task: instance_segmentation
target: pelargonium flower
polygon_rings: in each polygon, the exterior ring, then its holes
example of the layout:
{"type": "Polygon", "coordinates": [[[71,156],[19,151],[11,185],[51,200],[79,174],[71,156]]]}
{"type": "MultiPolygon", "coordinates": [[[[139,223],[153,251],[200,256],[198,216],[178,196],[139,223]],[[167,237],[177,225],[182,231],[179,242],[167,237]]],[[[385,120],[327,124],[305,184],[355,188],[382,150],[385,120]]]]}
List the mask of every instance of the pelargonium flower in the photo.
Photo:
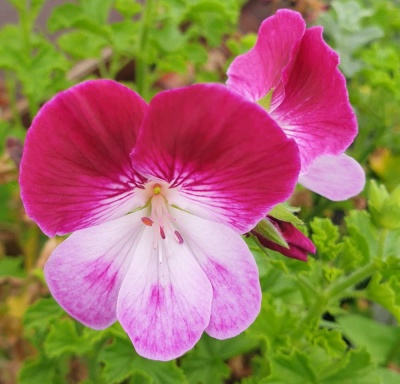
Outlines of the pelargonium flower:
{"type": "Polygon", "coordinates": [[[270,116],[278,123],[288,136],[296,140],[299,147],[301,159],[301,171],[299,182],[308,188],[332,200],[344,200],[360,192],[365,185],[365,175],[361,166],[344,152],[352,142],[357,133],[357,122],[348,98],[345,79],[338,69],[339,57],[322,39],[322,27],[318,26],[307,29],[304,21],[299,13],[288,10],[279,10],[275,15],[265,20],[260,27],[256,44],[249,52],[235,58],[227,72],[228,77],[227,86],[251,101],[260,103],[266,107],[270,116]]]}
{"type": "Polygon", "coordinates": [[[261,294],[256,264],[240,234],[249,231],[273,206],[289,197],[297,180],[300,164],[297,146],[261,108],[237,95],[221,85],[200,85],[159,93],[148,106],[140,96],[124,86],[109,80],[85,82],[59,94],[41,109],[28,132],[21,167],[21,195],[28,214],[48,236],[71,234],[52,254],[45,267],[45,276],[51,293],[68,313],[89,327],[102,329],[119,320],[140,355],[159,360],[173,359],[191,348],[204,331],[216,338],[223,339],[237,335],[250,325],[259,312],[261,294]],[[270,160],[265,164],[265,152],[270,160]]]}

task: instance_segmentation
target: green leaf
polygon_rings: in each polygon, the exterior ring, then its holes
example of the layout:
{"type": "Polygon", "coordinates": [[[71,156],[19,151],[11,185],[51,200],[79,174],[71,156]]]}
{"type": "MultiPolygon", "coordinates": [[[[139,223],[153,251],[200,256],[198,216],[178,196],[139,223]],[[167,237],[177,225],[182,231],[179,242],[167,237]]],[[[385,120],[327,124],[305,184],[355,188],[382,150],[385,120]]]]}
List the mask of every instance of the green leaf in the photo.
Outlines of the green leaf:
{"type": "Polygon", "coordinates": [[[372,219],[377,227],[385,228],[391,230],[400,228],[400,185],[389,195],[384,185],[378,186],[376,182],[372,180],[369,187],[369,199],[368,201],[372,219]]]}
{"type": "Polygon", "coordinates": [[[104,17],[103,12],[108,12],[104,10],[109,8],[109,0],[99,2],[91,0],[82,1],[81,6],[79,5],[69,3],[60,5],[54,9],[48,21],[48,29],[53,32],[63,29],[72,28],[76,28],[90,32],[95,35],[99,35],[107,38],[109,35],[109,27],[103,19],[104,17]]]}
{"type": "Polygon", "coordinates": [[[271,360],[271,375],[260,383],[279,384],[287,383],[294,384],[305,384],[318,383],[315,374],[312,369],[310,363],[306,354],[298,351],[293,351],[290,355],[286,355],[279,353],[274,356],[271,360]]]}
{"type": "Polygon", "coordinates": [[[107,42],[102,36],[92,35],[94,34],[84,31],[78,30],[63,34],[57,41],[60,47],[67,53],[73,57],[77,59],[81,59],[94,58],[100,57],[101,49],[106,46],[107,42]]]}
{"type": "Polygon", "coordinates": [[[273,225],[271,221],[266,218],[264,219],[263,219],[258,223],[254,229],[255,231],[267,239],[272,241],[286,248],[289,248],[289,246],[285,240],[283,236],[277,228],[273,225]]]}
{"type": "Polygon", "coordinates": [[[141,11],[142,9],[142,4],[141,4],[135,0],[116,0],[114,6],[114,7],[120,14],[126,18],[130,18],[141,11]]]}
{"type": "Polygon", "coordinates": [[[129,56],[131,56],[134,51],[137,39],[139,27],[138,23],[134,23],[129,20],[120,22],[114,23],[110,25],[112,33],[111,37],[113,46],[115,52],[120,52],[129,56]]]}
{"type": "Polygon", "coordinates": [[[0,259],[0,277],[10,276],[22,278],[26,276],[26,273],[23,268],[23,258],[21,257],[5,257],[0,259]]]}
{"type": "Polygon", "coordinates": [[[47,328],[54,319],[58,319],[64,312],[59,305],[54,299],[50,298],[42,298],[30,306],[25,313],[23,319],[24,329],[41,328],[47,328]]]}
{"type": "Polygon", "coordinates": [[[81,0],[80,4],[84,13],[90,20],[99,25],[103,25],[107,24],[108,19],[111,7],[114,1],[115,0],[100,0],[102,1],[94,0],[81,0]]]}
{"type": "Polygon", "coordinates": [[[31,361],[25,362],[21,369],[19,373],[19,384],[24,384],[53,383],[55,377],[57,366],[53,361],[47,360],[42,360],[39,359],[31,361]]]}
{"type": "Polygon", "coordinates": [[[266,294],[264,294],[262,300],[260,314],[249,328],[247,332],[251,336],[256,338],[265,340],[271,349],[288,345],[289,345],[288,335],[294,330],[294,326],[298,320],[298,316],[291,313],[288,308],[278,308],[272,299],[266,294]]]}
{"type": "Polygon", "coordinates": [[[362,350],[360,351],[351,351],[348,353],[349,357],[347,365],[342,369],[331,375],[326,376],[322,376],[318,384],[380,384],[380,381],[376,373],[375,366],[371,361],[368,353],[362,350]]]}
{"type": "Polygon", "coordinates": [[[141,374],[141,379],[151,377],[151,384],[174,384],[185,383],[185,376],[181,370],[174,361],[166,362],[154,361],[143,358],[136,354],[130,340],[116,337],[113,343],[102,350],[100,354],[100,359],[105,364],[103,374],[106,382],[110,384],[121,382],[134,374],[141,374]]]}
{"type": "Polygon", "coordinates": [[[186,39],[185,35],[182,34],[178,26],[172,23],[167,23],[160,29],[156,29],[152,31],[152,37],[157,43],[160,48],[162,52],[175,52],[181,49],[186,39]]]}
{"type": "MultiPolygon", "coordinates": [[[[46,92],[48,92],[47,88],[51,87],[54,80],[54,72],[58,70],[64,73],[66,72],[69,66],[68,62],[63,55],[61,55],[50,43],[42,43],[36,50],[35,55],[31,57],[29,65],[27,67],[25,72],[18,75],[23,85],[25,94],[29,95],[35,98],[38,103],[47,97],[46,92]]],[[[56,89],[54,93],[58,90],[56,89]]]]}
{"type": "Polygon", "coordinates": [[[299,211],[299,208],[291,207],[284,204],[277,204],[269,213],[269,215],[282,221],[289,222],[295,225],[303,225],[303,222],[293,213],[299,211]]]}
{"type": "Polygon", "coordinates": [[[289,355],[285,355],[281,353],[277,353],[271,360],[271,375],[259,383],[278,384],[290,383],[291,384],[379,384],[379,379],[375,373],[375,366],[371,363],[369,354],[364,351],[351,351],[347,353],[339,360],[326,361],[324,365],[316,364],[312,357],[305,352],[295,350],[289,355]]]}
{"type": "Polygon", "coordinates": [[[386,280],[382,280],[382,275],[379,273],[375,273],[372,278],[365,291],[369,299],[379,304],[392,313],[395,318],[400,322],[400,277],[396,275],[391,276],[386,280]]]}
{"type": "Polygon", "coordinates": [[[318,254],[322,259],[329,261],[335,259],[338,255],[342,249],[344,243],[339,243],[339,239],[340,239],[338,227],[333,224],[329,219],[325,218],[316,218],[310,223],[313,233],[312,240],[316,246],[318,254]]]}
{"type": "Polygon", "coordinates": [[[345,219],[349,234],[356,244],[361,253],[365,255],[368,262],[378,254],[378,233],[376,227],[372,224],[371,219],[368,213],[364,211],[360,211],[353,210],[349,214],[345,219]]]}
{"type": "Polygon", "coordinates": [[[47,25],[50,32],[55,32],[59,30],[73,27],[77,21],[81,20],[84,16],[82,9],[78,5],[70,3],[65,3],[67,4],[62,4],[54,8],[47,22],[47,25]]]}
{"type": "Polygon", "coordinates": [[[377,370],[377,374],[380,379],[382,384],[398,384],[400,381],[400,374],[386,368],[378,368],[377,370]]]}
{"type": "Polygon", "coordinates": [[[361,252],[361,251],[357,245],[356,241],[352,238],[348,237],[343,237],[343,248],[341,253],[335,261],[335,265],[343,271],[347,273],[353,272],[354,270],[363,265],[367,264],[368,260],[368,256],[361,252]]]}
{"type": "Polygon", "coordinates": [[[329,357],[335,359],[339,359],[344,353],[348,347],[346,343],[343,339],[342,333],[337,330],[330,330],[323,328],[318,328],[310,337],[314,345],[319,346],[326,352],[329,357]]]}
{"type": "Polygon", "coordinates": [[[373,320],[357,314],[349,314],[349,315],[338,317],[337,321],[340,325],[346,338],[356,347],[365,347],[377,364],[382,364],[386,363],[392,349],[396,344],[400,342],[400,328],[386,325],[380,324],[373,320]]]}
{"type": "Polygon", "coordinates": [[[54,358],[67,354],[82,355],[89,351],[93,346],[83,337],[78,335],[74,321],[68,318],[53,322],[50,327],[50,331],[45,341],[44,346],[46,353],[49,357],[54,358]]]}
{"type": "Polygon", "coordinates": [[[205,383],[203,384],[214,383],[218,383],[229,377],[231,371],[224,361],[232,357],[249,351],[256,346],[256,342],[243,333],[233,338],[225,340],[217,340],[210,337],[206,334],[204,334],[193,350],[182,358],[182,366],[190,383],[195,384],[205,383]]]}

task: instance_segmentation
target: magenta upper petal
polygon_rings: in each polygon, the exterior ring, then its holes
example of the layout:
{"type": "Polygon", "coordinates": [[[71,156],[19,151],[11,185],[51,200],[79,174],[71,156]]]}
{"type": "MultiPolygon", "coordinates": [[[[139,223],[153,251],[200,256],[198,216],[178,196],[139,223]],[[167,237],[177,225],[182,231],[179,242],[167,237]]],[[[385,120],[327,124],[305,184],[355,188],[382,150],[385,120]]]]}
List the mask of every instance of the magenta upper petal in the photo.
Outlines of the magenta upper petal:
{"type": "Polygon", "coordinates": [[[64,309],[72,316],[86,325],[96,329],[104,329],[116,321],[116,306],[118,294],[123,280],[128,270],[139,239],[144,228],[140,218],[144,213],[137,212],[118,219],[107,222],[100,225],[78,231],[74,233],[55,249],[45,266],[45,277],[50,290],[53,296],[64,309]]]}
{"type": "Polygon", "coordinates": [[[329,199],[335,201],[345,200],[360,193],[363,189],[365,185],[365,173],[359,162],[348,156],[344,154],[338,156],[325,156],[321,157],[312,163],[306,174],[302,174],[299,178],[300,183],[307,188],[329,199]]]}
{"type": "Polygon", "coordinates": [[[212,290],[211,285],[207,277],[195,260],[186,242],[180,244],[168,235],[164,240],[159,239],[158,248],[154,247],[154,234],[152,228],[146,227],[142,238],[136,251],[129,271],[123,283],[118,297],[117,312],[118,319],[132,341],[137,353],[144,357],[159,360],[169,360],[177,358],[192,348],[201,336],[209,321],[212,297],[212,290]]]}
{"type": "Polygon", "coordinates": [[[291,194],[297,179],[300,166],[297,147],[294,141],[289,140],[272,119],[257,105],[242,98],[221,85],[213,84],[200,84],[189,87],[160,93],[151,102],[136,146],[132,154],[132,165],[143,175],[153,179],[159,179],[170,183],[172,188],[178,188],[177,200],[169,202],[207,219],[224,223],[241,232],[245,232],[252,228],[274,205],[287,199],[291,194]]]}
{"type": "Polygon", "coordinates": [[[322,40],[322,27],[314,27],[307,30],[303,37],[299,51],[287,70],[288,81],[285,87],[285,97],[281,104],[275,109],[271,109],[271,115],[285,131],[287,135],[294,138],[299,146],[302,164],[302,172],[306,172],[311,163],[317,158],[323,155],[340,155],[352,142],[357,133],[357,123],[355,115],[349,102],[345,79],[337,67],[339,63],[339,56],[322,40]]]}
{"type": "Polygon", "coordinates": [[[213,294],[210,321],[205,331],[211,336],[220,339],[224,339],[235,336],[247,329],[259,313],[261,300],[261,291],[257,266],[253,256],[242,238],[230,228],[220,224],[208,221],[177,209],[171,209],[171,213],[175,219],[185,243],[189,246],[194,256],[207,276],[212,286],[213,294]]]}
{"type": "Polygon", "coordinates": [[[126,214],[135,207],[132,201],[133,191],[137,177],[132,168],[129,154],[134,146],[147,106],[138,95],[126,87],[110,80],[94,80],[82,83],[57,95],[42,108],[29,129],[22,158],[20,179],[22,200],[29,216],[38,223],[42,230],[49,236],[59,235],[98,224],[126,214]]]}
{"type": "Polygon", "coordinates": [[[282,76],[282,71],[288,64],[292,58],[296,56],[301,40],[305,31],[305,23],[300,14],[287,10],[280,10],[273,16],[264,21],[259,29],[257,42],[253,49],[246,53],[237,57],[232,63],[228,69],[227,73],[228,77],[227,86],[252,101],[257,101],[263,97],[273,88],[273,95],[271,107],[278,106],[283,99],[285,94],[284,85],[284,80],[282,76]]]}
{"type": "Polygon", "coordinates": [[[280,10],[273,16],[265,20],[260,28],[256,45],[247,53],[236,58],[228,69],[228,87],[252,101],[258,101],[272,91],[272,99],[268,112],[289,137],[294,138],[299,146],[303,172],[307,172],[307,169],[316,158],[325,155],[338,155],[345,151],[353,140],[357,132],[357,122],[349,101],[345,79],[338,69],[339,57],[322,39],[322,27],[315,27],[305,30],[305,24],[300,14],[289,10],[280,10]]]}

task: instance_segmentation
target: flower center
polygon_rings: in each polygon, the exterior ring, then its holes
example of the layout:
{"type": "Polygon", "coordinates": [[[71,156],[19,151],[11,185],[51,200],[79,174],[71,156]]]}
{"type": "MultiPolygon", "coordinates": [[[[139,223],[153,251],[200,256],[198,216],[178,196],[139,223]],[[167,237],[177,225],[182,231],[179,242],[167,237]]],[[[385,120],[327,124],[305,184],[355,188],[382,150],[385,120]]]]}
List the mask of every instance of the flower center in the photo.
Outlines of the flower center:
{"type": "Polygon", "coordinates": [[[151,207],[151,213],[150,217],[142,217],[141,220],[143,224],[154,228],[154,234],[153,245],[155,249],[159,248],[159,261],[162,262],[162,251],[161,253],[162,245],[158,242],[173,237],[178,244],[182,244],[184,241],[182,236],[176,228],[175,223],[176,219],[172,217],[168,209],[168,203],[164,195],[167,187],[163,186],[158,183],[155,183],[150,190],[150,198],[149,203],[151,207]]]}

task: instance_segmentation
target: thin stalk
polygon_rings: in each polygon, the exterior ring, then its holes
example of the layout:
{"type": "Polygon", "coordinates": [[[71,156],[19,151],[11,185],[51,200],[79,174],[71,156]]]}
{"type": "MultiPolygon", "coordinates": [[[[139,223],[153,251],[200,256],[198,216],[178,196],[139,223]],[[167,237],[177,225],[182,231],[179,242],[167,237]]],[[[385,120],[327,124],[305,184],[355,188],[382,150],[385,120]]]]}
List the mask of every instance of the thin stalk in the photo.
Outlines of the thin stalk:
{"type": "Polygon", "coordinates": [[[5,81],[8,94],[9,98],[9,102],[10,108],[12,112],[13,119],[16,125],[20,126],[18,127],[23,127],[22,119],[17,106],[17,93],[16,80],[14,76],[9,72],[7,71],[5,74],[5,81]]]}
{"type": "Polygon", "coordinates": [[[28,231],[28,238],[25,244],[24,248],[25,254],[25,258],[24,262],[26,271],[28,272],[33,269],[38,254],[39,248],[39,241],[40,231],[37,225],[32,224],[28,231]]]}
{"type": "Polygon", "coordinates": [[[344,297],[348,297],[349,296],[343,293],[348,289],[352,287],[361,282],[372,275],[377,269],[377,265],[376,261],[373,261],[356,271],[349,275],[344,277],[333,284],[331,286],[328,290],[328,295],[332,300],[344,297]]]}
{"type": "Polygon", "coordinates": [[[152,14],[153,8],[155,4],[155,0],[146,0],[144,3],[144,7],[142,15],[142,19],[139,31],[139,35],[138,39],[136,61],[136,71],[135,75],[137,92],[146,100],[149,92],[148,75],[147,48],[149,31],[152,25],[152,14]]]}
{"type": "Polygon", "coordinates": [[[388,230],[386,229],[381,229],[380,232],[380,234],[378,246],[378,257],[381,261],[382,260],[384,256],[386,239],[388,234],[388,230]]]}

